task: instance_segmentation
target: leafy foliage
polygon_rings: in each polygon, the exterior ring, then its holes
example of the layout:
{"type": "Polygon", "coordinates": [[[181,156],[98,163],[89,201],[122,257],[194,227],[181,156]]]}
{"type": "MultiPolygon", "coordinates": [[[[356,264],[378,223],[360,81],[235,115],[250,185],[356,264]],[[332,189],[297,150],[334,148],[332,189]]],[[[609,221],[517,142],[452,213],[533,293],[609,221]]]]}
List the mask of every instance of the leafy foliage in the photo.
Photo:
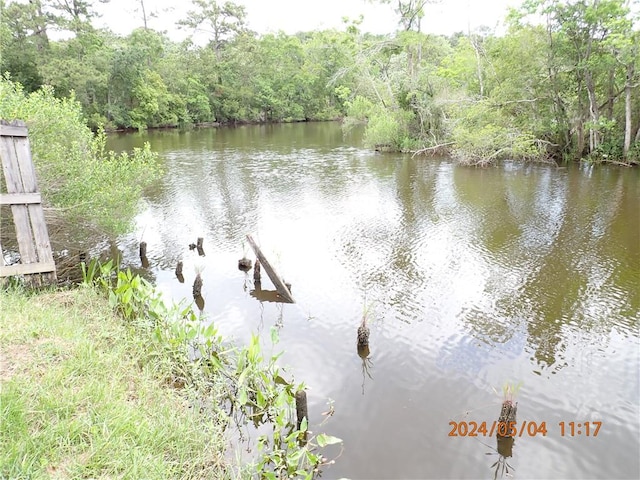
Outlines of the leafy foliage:
{"type": "Polygon", "coordinates": [[[20,85],[3,78],[0,82],[0,117],[7,120],[20,119],[26,121],[29,131],[30,146],[44,200],[50,206],[56,208],[56,212],[69,221],[89,223],[111,232],[124,231],[131,220],[142,190],[161,174],[156,154],[152,153],[148,144],[130,153],[116,154],[105,149],[106,136],[102,133],[94,135],[85,123],[80,105],[73,96],[69,98],[57,98],[51,87],[47,86],[27,95],[20,85]],[[113,214],[114,210],[121,213],[117,216],[113,214]]]}
{"type": "Polygon", "coordinates": [[[122,38],[91,27],[94,1],[75,1],[76,10],[44,0],[34,0],[26,4],[13,2],[1,12],[0,37],[5,47],[1,66],[30,93],[45,83],[53,86],[56,97],[76,96],[92,128],[145,128],[217,121],[222,123],[303,121],[344,118],[346,130],[355,123],[367,122],[366,141],[370,147],[381,143],[399,151],[438,151],[445,145],[463,162],[485,164],[502,157],[526,159],[581,159],[636,162],[634,142],[640,141],[640,36],[637,16],[625,0],[592,1],[528,0],[508,15],[509,32],[497,37],[486,27],[448,38],[422,33],[420,24],[434,2],[422,0],[377,1],[394,5],[400,31],[389,37],[360,32],[361,20],[346,21],[344,31],[328,30],[287,35],[281,32],[258,35],[247,28],[247,11],[233,1],[197,0],[186,16],[175,23],[192,35],[180,44],[145,26],[122,38]],[[71,35],[67,40],[49,41],[47,29],[63,29],[71,35]]]}
{"type": "MultiPolygon", "coordinates": [[[[142,334],[149,335],[156,351],[164,351],[162,357],[171,359],[168,371],[172,371],[172,378],[167,379],[168,383],[186,386],[195,392],[197,396],[225,426],[234,425],[241,428],[249,422],[257,427],[264,424],[272,425],[271,433],[258,436],[257,446],[262,455],[249,467],[252,474],[257,470],[262,478],[287,478],[293,476],[310,479],[316,477],[321,466],[327,461],[317,449],[333,444],[342,443],[341,439],[322,433],[313,436],[308,428],[308,419],[303,419],[298,430],[294,416],[296,392],[305,389],[304,384],[297,385],[283,378],[288,375],[278,367],[277,362],[281,354],[274,354],[265,358],[257,335],[253,335],[249,345],[241,348],[225,343],[214,324],[208,324],[195,314],[191,306],[177,305],[167,306],[155,288],[144,279],[127,271],[118,270],[111,261],[101,265],[93,259],[88,266],[83,264],[83,278],[86,283],[96,285],[108,294],[110,305],[130,324],[142,334]],[[210,406],[205,399],[212,399],[210,406]]],[[[274,345],[278,342],[277,330],[273,327],[271,337],[274,345]]]]}

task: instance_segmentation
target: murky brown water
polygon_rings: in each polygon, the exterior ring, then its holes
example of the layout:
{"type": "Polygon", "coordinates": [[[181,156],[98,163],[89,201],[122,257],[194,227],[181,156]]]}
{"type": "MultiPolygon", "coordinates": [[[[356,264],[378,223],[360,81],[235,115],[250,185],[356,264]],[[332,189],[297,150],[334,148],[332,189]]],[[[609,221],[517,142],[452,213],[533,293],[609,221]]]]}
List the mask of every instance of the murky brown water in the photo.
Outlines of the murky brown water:
{"type": "MultiPolygon", "coordinates": [[[[120,240],[129,260],[136,262],[138,240],[146,240],[151,271],[160,289],[176,299],[190,298],[195,268],[203,268],[205,313],[227,335],[246,342],[253,330],[263,332],[265,348],[270,349],[269,328],[280,326],[282,361],[308,389],[311,428],[322,421],[328,399],[335,401],[335,415],[322,429],[344,439],[344,452],[322,478],[494,478],[496,461],[507,462],[515,478],[640,478],[640,422],[640,170],[611,167],[556,167],[509,164],[485,169],[455,167],[449,160],[372,153],[361,146],[358,136],[343,138],[339,125],[326,123],[178,132],[160,132],[111,138],[111,147],[127,149],[148,140],[167,162],[164,186],[149,194],[134,233],[120,240]],[[546,422],[547,433],[517,437],[510,458],[499,457],[495,437],[452,437],[450,422],[494,422],[500,413],[501,389],[507,382],[523,384],[518,393],[518,422],[546,422]],[[237,270],[245,233],[253,233],[292,288],[296,305],[260,302],[250,295],[253,276],[237,270]],[[370,309],[370,355],[365,368],[356,351],[356,335],[365,299],[370,309]],[[172,272],[179,258],[184,260],[185,284],[179,283],[172,272]],[[200,236],[204,237],[204,258],[187,247],[200,236]],[[577,422],[602,422],[597,437],[591,424],[589,438],[577,422]]],[[[273,288],[267,279],[262,288],[273,288]]]]}

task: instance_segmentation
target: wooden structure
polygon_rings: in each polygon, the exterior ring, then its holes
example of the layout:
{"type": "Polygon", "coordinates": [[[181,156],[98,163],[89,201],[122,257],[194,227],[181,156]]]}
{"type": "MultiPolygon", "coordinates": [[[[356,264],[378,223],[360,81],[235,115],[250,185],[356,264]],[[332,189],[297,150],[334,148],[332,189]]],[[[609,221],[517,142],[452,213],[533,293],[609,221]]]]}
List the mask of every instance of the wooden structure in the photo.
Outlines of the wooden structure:
{"type": "Polygon", "coordinates": [[[43,278],[33,277],[28,281],[35,284],[56,283],[56,270],[44,215],[40,193],[38,191],[34,166],[31,157],[27,127],[23,121],[15,121],[9,124],[5,121],[0,121],[0,155],[3,173],[6,183],[6,193],[0,193],[0,205],[7,205],[11,207],[21,263],[5,267],[3,257],[0,261],[0,277],[41,274],[43,278]]]}
{"type": "Polygon", "coordinates": [[[278,293],[282,298],[282,301],[288,303],[296,303],[289,289],[285,284],[281,277],[277,274],[264,255],[250,234],[246,236],[248,242],[254,251],[260,263],[266,272],[276,289],[278,293]]]}

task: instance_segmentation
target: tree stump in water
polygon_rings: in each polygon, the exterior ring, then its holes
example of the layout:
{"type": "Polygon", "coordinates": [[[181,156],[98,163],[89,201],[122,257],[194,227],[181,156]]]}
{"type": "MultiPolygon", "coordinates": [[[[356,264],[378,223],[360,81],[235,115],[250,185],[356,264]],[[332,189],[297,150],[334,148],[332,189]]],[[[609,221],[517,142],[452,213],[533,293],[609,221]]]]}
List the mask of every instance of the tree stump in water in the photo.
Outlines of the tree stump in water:
{"type": "Polygon", "coordinates": [[[198,273],[194,281],[193,286],[193,295],[194,299],[195,299],[202,296],[201,293],[203,282],[200,273],[198,273]]]}
{"type": "Polygon", "coordinates": [[[368,347],[370,330],[366,323],[366,316],[362,321],[357,331],[357,343],[358,349],[365,347],[368,347]]]}
{"type": "Polygon", "coordinates": [[[517,403],[518,402],[514,403],[510,400],[506,400],[502,403],[501,412],[498,421],[499,429],[498,427],[497,437],[512,437],[512,430],[511,426],[516,424],[517,403]]]}
{"type": "Polygon", "coordinates": [[[178,261],[175,271],[175,274],[180,283],[184,283],[183,268],[183,263],[182,261],[178,261]]]}
{"type": "Polygon", "coordinates": [[[149,263],[148,259],[146,255],[147,249],[147,243],[143,241],[144,242],[140,242],[139,251],[141,262],[143,268],[147,268],[149,267],[149,263]]]}
{"type": "Polygon", "coordinates": [[[308,422],[307,398],[306,391],[302,390],[298,390],[295,395],[296,406],[297,428],[299,431],[303,418],[307,418],[308,422]]]}
{"type": "Polygon", "coordinates": [[[244,257],[239,260],[238,261],[238,269],[247,272],[252,268],[252,264],[251,260],[245,257],[244,257]]]}

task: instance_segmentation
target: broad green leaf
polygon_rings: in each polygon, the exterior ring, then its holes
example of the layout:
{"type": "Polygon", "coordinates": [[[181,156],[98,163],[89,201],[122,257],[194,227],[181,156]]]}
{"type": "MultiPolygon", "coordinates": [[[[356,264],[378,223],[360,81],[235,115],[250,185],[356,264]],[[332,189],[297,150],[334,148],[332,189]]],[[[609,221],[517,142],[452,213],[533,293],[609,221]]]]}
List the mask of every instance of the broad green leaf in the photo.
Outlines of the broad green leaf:
{"type": "Polygon", "coordinates": [[[316,438],[316,442],[317,442],[319,447],[323,447],[327,445],[337,444],[338,443],[342,443],[342,439],[332,436],[324,434],[318,434],[316,438]]]}

